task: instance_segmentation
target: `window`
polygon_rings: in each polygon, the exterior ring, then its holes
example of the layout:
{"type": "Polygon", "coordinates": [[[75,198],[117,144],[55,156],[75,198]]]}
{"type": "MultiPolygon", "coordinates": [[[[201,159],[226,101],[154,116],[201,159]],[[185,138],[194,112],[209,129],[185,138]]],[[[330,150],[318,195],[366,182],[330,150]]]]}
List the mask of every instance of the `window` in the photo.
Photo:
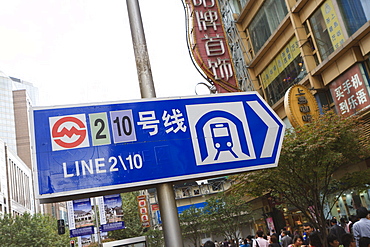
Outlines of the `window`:
{"type": "Polygon", "coordinates": [[[341,46],[344,42],[344,35],[342,29],[338,20],[338,15],[335,10],[333,4],[331,0],[327,0],[318,10],[317,9],[311,18],[309,19],[313,34],[315,39],[316,45],[322,60],[326,59],[332,52],[341,46]]]}
{"type": "Polygon", "coordinates": [[[330,40],[329,34],[328,34],[324,19],[322,15],[321,11],[316,11],[316,12],[310,19],[311,25],[313,29],[315,40],[317,44],[320,55],[323,60],[334,51],[333,47],[330,40]]]}
{"type": "Polygon", "coordinates": [[[301,56],[299,47],[298,42],[295,36],[280,50],[281,51],[277,55],[263,71],[260,76],[261,83],[264,89],[265,94],[269,104],[273,105],[283,97],[287,89],[294,84],[297,83],[306,76],[307,73],[301,56]]]}
{"type": "Polygon", "coordinates": [[[267,99],[269,104],[272,105],[284,97],[286,90],[293,85],[297,83],[304,78],[307,73],[301,56],[298,56],[267,86],[265,90],[267,99]]]}
{"type": "Polygon", "coordinates": [[[190,196],[190,192],[189,188],[182,188],[182,193],[183,197],[189,197],[190,196]]]}
{"type": "Polygon", "coordinates": [[[239,0],[232,0],[231,2],[230,0],[232,11],[233,13],[240,14],[242,8],[241,4],[239,0]]]}
{"type": "Polygon", "coordinates": [[[232,12],[238,14],[240,14],[245,5],[246,5],[247,1],[248,0],[232,0],[229,2],[232,9],[232,12]]]}
{"type": "Polygon", "coordinates": [[[287,8],[284,0],[267,0],[262,6],[252,21],[248,29],[249,35],[252,41],[254,52],[257,53],[261,48],[276,29],[287,14],[287,8]]]}
{"type": "Polygon", "coordinates": [[[338,4],[346,27],[346,29],[350,37],[353,33],[354,33],[368,21],[370,20],[370,1],[368,0],[350,0],[352,1],[344,0],[338,0],[338,4]]]}
{"type": "Polygon", "coordinates": [[[223,187],[223,183],[222,181],[220,182],[215,182],[211,183],[212,189],[214,191],[221,191],[223,187]]]}

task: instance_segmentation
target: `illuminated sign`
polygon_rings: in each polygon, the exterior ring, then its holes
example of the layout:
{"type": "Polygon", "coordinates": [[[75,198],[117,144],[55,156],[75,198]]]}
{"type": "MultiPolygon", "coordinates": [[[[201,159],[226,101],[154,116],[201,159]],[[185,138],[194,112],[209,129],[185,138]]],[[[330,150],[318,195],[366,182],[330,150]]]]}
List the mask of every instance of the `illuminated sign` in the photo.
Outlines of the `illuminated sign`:
{"type": "Polygon", "coordinates": [[[216,0],[187,0],[188,6],[191,12],[193,27],[193,36],[194,40],[192,40],[193,51],[193,55],[198,64],[207,76],[210,79],[214,82],[218,92],[220,93],[240,91],[238,85],[234,72],[235,70],[233,65],[222,22],[221,16],[216,0]]]}
{"type": "Polygon", "coordinates": [[[368,107],[370,103],[369,93],[367,88],[368,84],[367,78],[361,64],[357,64],[352,67],[333,81],[329,86],[338,114],[345,116],[350,116],[363,109],[368,107]]]}
{"type": "Polygon", "coordinates": [[[315,98],[309,90],[305,86],[301,85],[294,85],[288,89],[285,95],[284,101],[284,105],[287,116],[293,127],[303,126],[305,124],[310,122],[319,116],[319,109],[315,98]]]}

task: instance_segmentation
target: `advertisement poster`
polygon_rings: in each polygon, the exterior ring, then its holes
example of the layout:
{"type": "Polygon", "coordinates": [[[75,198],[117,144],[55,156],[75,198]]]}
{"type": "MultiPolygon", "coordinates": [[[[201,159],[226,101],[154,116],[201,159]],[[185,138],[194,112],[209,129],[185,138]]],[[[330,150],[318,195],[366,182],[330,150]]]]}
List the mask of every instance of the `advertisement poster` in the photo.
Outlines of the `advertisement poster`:
{"type": "Polygon", "coordinates": [[[123,220],[122,200],[120,196],[120,194],[113,194],[115,195],[110,195],[106,196],[98,197],[98,204],[100,213],[100,217],[101,231],[104,232],[116,230],[120,229],[124,229],[125,227],[123,220]]]}
{"type": "Polygon", "coordinates": [[[338,114],[347,117],[355,114],[360,111],[370,107],[370,98],[368,90],[368,80],[366,75],[362,64],[356,64],[349,69],[334,80],[329,86],[338,114]]]}
{"type": "Polygon", "coordinates": [[[81,236],[90,235],[94,233],[94,215],[90,198],[86,199],[82,199],[70,201],[67,202],[67,207],[69,216],[68,219],[69,221],[70,237],[76,237],[81,236]]]}
{"type": "Polygon", "coordinates": [[[270,233],[271,234],[274,232],[276,232],[274,224],[273,219],[272,217],[268,217],[270,218],[266,218],[266,222],[270,233]]]}

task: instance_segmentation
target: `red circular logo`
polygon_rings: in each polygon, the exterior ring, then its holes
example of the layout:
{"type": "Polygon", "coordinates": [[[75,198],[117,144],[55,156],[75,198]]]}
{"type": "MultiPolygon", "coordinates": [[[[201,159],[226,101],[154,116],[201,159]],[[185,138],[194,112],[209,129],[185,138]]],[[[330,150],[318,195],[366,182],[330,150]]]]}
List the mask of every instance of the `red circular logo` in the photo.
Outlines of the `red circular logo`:
{"type": "Polygon", "coordinates": [[[78,146],[85,140],[86,134],[86,127],[84,123],[79,119],[74,117],[64,117],[55,122],[53,126],[52,131],[52,137],[55,143],[64,148],[74,148],[78,146]],[[74,135],[78,136],[77,140],[69,142],[65,142],[67,141],[61,139],[61,138],[65,138],[66,135],[70,140],[73,135],[74,135]],[[59,129],[63,124],[67,123],[70,122],[74,124],[70,130],[69,131],[66,127],[62,127],[60,131],[59,129]],[[79,128],[78,130],[75,126],[76,124],[79,128]]]}

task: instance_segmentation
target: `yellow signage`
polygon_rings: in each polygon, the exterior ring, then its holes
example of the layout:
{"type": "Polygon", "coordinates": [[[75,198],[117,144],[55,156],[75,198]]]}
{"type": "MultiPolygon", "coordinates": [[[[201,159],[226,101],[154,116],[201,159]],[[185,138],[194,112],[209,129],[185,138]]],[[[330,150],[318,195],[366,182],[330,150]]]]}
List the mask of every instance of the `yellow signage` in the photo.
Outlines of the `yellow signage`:
{"type": "Polygon", "coordinates": [[[298,127],[310,122],[315,119],[320,115],[319,110],[317,102],[314,96],[305,86],[301,85],[294,85],[288,89],[285,95],[284,101],[284,105],[287,116],[289,120],[294,128],[298,127]]]}
{"type": "Polygon", "coordinates": [[[334,49],[335,50],[344,43],[345,38],[344,37],[343,32],[339,23],[337,15],[332,2],[331,0],[327,0],[321,7],[321,11],[323,16],[332,45],[334,49]]]}
{"type": "Polygon", "coordinates": [[[294,36],[289,42],[280,52],[271,62],[267,67],[261,74],[262,82],[264,88],[266,88],[273,80],[277,78],[279,74],[281,74],[284,70],[300,53],[300,51],[296,37],[294,36]]]}

